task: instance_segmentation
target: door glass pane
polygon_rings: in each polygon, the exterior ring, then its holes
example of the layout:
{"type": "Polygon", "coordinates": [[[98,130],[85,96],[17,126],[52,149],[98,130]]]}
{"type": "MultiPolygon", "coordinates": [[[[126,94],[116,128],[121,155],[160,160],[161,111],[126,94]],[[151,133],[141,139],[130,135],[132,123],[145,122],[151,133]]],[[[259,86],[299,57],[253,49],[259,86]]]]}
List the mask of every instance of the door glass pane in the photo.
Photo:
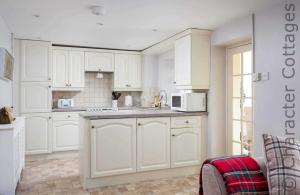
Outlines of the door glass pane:
{"type": "Polygon", "coordinates": [[[246,97],[252,97],[252,75],[247,75],[243,76],[243,96],[246,97]]]}
{"type": "Polygon", "coordinates": [[[233,110],[233,119],[239,119],[237,120],[241,119],[241,114],[240,101],[242,101],[238,98],[233,98],[233,104],[232,102],[233,107],[232,112],[233,110]]]}
{"type": "Polygon", "coordinates": [[[232,145],[233,143],[232,148],[233,146],[232,151],[233,155],[240,155],[241,153],[241,144],[239,143],[233,142],[232,145]]]}
{"type": "Polygon", "coordinates": [[[233,97],[240,97],[241,95],[241,76],[233,76],[233,97]]]}
{"type": "Polygon", "coordinates": [[[253,126],[252,122],[243,122],[242,140],[243,144],[243,148],[244,154],[249,154],[252,150],[252,146],[253,142],[252,144],[253,132],[253,126]]]}
{"type": "Polygon", "coordinates": [[[250,51],[246,51],[248,52],[243,52],[243,74],[248,74],[252,73],[252,52],[250,51]]]}
{"type": "Polygon", "coordinates": [[[232,65],[233,69],[233,75],[240,75],[241,73],[241,53],[237,53],[239,54],[234,54],[233,57],[233,67],[232,65]]]}
{"type": "Polygon", "coordinates": [[[237,121],[233,120],[233,130],[232,139],[235,141],[239,141],[240,143],[241,139],[240,141],[241,127],[241,121],[237,121]]]}
{"type": "Polygon", "coordinates": [[[250,98],[245,98],[243,101],[243,116],[242,120],[248,121],[252,121],[252,99],[250,98]]]}

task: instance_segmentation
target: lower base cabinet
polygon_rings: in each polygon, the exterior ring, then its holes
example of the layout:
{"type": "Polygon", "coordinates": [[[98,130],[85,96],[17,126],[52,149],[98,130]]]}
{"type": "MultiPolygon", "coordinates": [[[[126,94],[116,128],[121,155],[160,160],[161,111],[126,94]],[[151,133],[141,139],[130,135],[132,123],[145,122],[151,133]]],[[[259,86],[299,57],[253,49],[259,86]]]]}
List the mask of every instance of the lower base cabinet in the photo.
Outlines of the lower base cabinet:
{"type": "Polygon", "coordinates": [[[40,154],[53,152],[52,151],[51,139],[52,135],[52,113],[37,113],[33,114],[28,114],[24,115],[25,117],[25,121],[26,127],[25,126],[26,137],[25,135],[26,154],[40,154]]]}
{"type": "Polygon", "coordinates": [[[78,150],[79,148],[79,117],[77,112],[54,112],[53,115],[53,150],[54,152],[59,151],[63,151],[78,150]]]}
{"type": "Polygon", "coordinates": [[[201,164],[201,151],[200,149],[201,133],[199,129],[200,127],[196,128],[186,128],[172,129],[171,132],[172,136],[171,141],[171,152],[172,150],[171,156],[172,160],[171,161],[171,166],[172,168],[179,167],[195,165],[201,164]]]}
{"type": "Polygon", "coordinates": [[[108,119],[91,121],[91,178],[123,174],[128,173],[132,173],[136,172],[136,119],[108,119]]]}
{"type": "Polygon", "coordinates": [[[138,123],[137,130],[137,171],[146,171],[162,169],[170,168],[170,117],[161,117],[159,118],[147,118],[137,119],[137,125],[138,123]]]}

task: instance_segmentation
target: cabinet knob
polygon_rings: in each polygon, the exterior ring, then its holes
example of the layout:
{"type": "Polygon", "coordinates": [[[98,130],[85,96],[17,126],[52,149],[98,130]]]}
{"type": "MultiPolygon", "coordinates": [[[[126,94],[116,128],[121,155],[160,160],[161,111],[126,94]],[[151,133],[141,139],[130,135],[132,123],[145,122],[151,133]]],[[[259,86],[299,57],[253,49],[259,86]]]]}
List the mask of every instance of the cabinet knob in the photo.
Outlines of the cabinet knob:
{"type": "Polygon", "coordinates": [[[70,115],[66,116],[69,118],[70,118],[70,115]]]}
{"type": "Polygon", "coordinates": [[[91,128],[96,128],[93,126],[91,126],[91,128]]]}
{"type": "Polygon", "coordinates": [[[71,86],[71,84],[68,85],[71,86]]]}
{"type": "Polygon", "coordinates": [[[99,72],[103,71],[101,70],[103,69],[99,69],[99,72]]]}
{"type": "Polygon", "coordinates": [[[53,117],[49,116],[49,120],[50,119],[53,117]]]}
{"type": "Polygon", "coordinates": [[[190,121],[185,121],[186,124],[190,123],[188,122],[190,121]]]}
{"type": "Polygon", "coordinates": [[[51,85],[49,85],[48,88],[51,88],[51,85]]]}
{"type": "Polygon", "coordinates": [[[173,137],[175,137],[175,134],[172,134],[173,137]]]}
{"type": "Polygon", "coordinates": [[[141,126],[141,123],[138,123],[138,126],[141,126]]]}
{"type": "Polygon", "coordinates": [[[51,81],[51,77],[49,77],[48,80],[51,81]]]}
{"type": "Polygon", "coordinates": [[[65,86],[68,86],[68,84],[65,84],[65,86]]]}
{"type": "Polygon", "coordinates": [[[176,84],[176,81],[174,81],[173,84],[176,84]]]}

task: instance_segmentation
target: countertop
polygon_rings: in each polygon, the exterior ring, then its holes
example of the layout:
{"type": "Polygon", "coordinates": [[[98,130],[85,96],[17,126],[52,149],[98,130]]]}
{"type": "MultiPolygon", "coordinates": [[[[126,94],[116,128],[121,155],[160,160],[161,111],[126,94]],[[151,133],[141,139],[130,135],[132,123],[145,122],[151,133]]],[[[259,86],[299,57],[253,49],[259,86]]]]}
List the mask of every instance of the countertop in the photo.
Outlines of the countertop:
{"type": "Polygon", "coordinates": [[[145,109],[135,109],[131,110],[125,110],[113,111],[93,112],[85,112],[78,114],[82,117],[90,120],[105,119],[109,119],[130,118],[140,118],[159,117],[167,117],[188,116],[195,116],[206,115],[209,113],[205,112],[181,112],[169,110],[161,109],[163,110],[145,109]]]}
{"type": "Polygon", "coordinates": [[[52,112],[75,112],[86,111],[86,108],[82,107],[74,107],[72,108],[52,108],[52,112]]]}
{"type": "Polygon", "coordinates": [[[0,124],[0,131],[3,130],[13,130],[18,124],[19,126],[20,121],[24,120],[26,118],[24,117],[16,117],[16,119],[10,124],[0,124]]]}

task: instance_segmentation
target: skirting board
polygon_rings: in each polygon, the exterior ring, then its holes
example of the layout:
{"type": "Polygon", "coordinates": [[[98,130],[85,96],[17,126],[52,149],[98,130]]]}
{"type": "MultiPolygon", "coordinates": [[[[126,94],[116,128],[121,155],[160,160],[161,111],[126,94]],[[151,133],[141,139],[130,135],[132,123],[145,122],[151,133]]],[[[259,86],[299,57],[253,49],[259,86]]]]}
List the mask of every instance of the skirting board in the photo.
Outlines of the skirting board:
{"type": "Polygon", "coordinates": [[[153,171],[139,172],[131,174],[126,174],[122,175],[112,176],[96,178],[85,178],[83,182],[82,180],[83,187],[84,189],[88,189],[100,187],[117,185],[121,184],[132,183],[143,181],[144,181],[169,178],[176,177],[181,177],[199,174],[200,172],[201,165],[197,165],[199,166],[193,166],[177,168],[159,170],[153,171]]]}

